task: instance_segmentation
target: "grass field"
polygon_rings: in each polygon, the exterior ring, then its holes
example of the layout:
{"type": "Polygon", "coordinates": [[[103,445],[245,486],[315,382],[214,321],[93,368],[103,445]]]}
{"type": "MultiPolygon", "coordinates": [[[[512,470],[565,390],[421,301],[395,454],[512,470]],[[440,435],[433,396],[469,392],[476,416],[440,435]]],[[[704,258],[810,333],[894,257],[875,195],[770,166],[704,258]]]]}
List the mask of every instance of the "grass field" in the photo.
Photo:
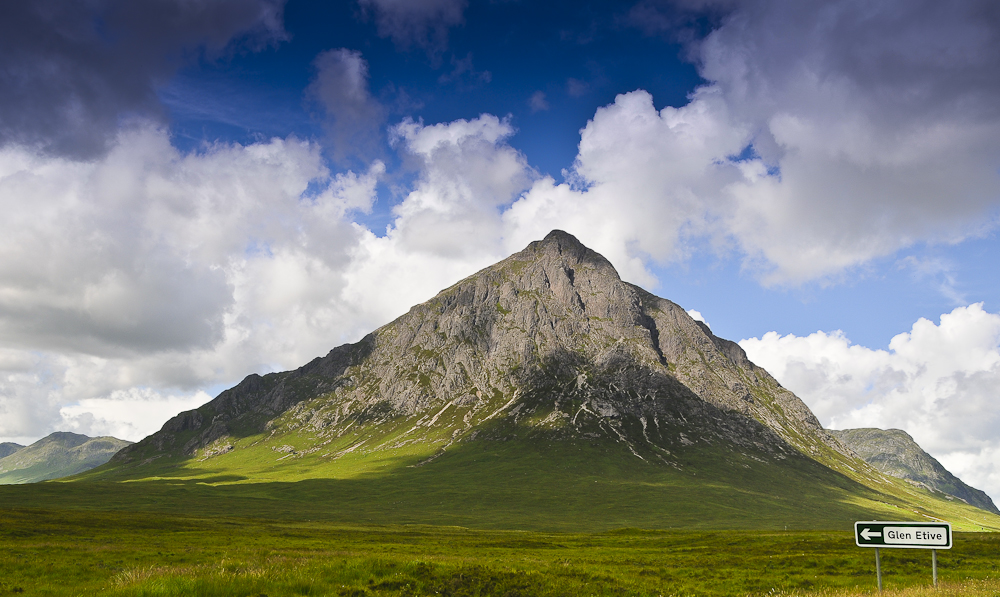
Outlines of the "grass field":
{"type": "MultiPolygon", "coordinates": [[[[341,525],[321,522],[173,516],[163,514],[20,509],[0,509],[0,594],[141,596],[442,595],[464,596],[593,595],[698,595],[737,596],[768,593],[846,595],[873,592],[875,585],[873,552],[854,546],[851,531],[645,531],[629,529],[587,534],[473,530],[453,527],[341,525]]],[[[1000,533],[957,533],[952,550],[939,552],[939,574],[948,594],[994,597],[1000,593],[1000,533]]],[[[930,553],[923,550],[882,550],[885,588],[916,596],[930,581],[930,553]]]]}
{"type": "MultiPolygon", "coordinates": [[[[835,597],[871,593],[875,587],[873,552],[853,545],[852,522],[858,519],[918,520],[941,515],[959,531],[1000,529],[1000,518],[889,479],[881,491],[863,486],[804,457],[774,463],[727,451],[693,450],[683,455],[681,469],[655,465],[621,454],[622,447],[597,443],[482,442],[446,453],[423,467],[346,457],[303,479],[313,462],[305,458],[287,467],[272,466],[264,483],[239,468],[242,462],[213,471],[209,460],[140,479],[99,480],[100,474],[71,481],[0,487],[0,594],[57,595],[269,597],[299,595],[441,595],[479,597],[622,595],[731,596],[784,594],[835,597]]],[[[939,554],[940,576],[955,596],[1000,597],[1000,533],[957,533],[954,549],[939,554]]],[[[917,597],[930,580],[930,554],[922,550],[885,550],[883,562],[886,586],[902,597],[917,597]]]]}

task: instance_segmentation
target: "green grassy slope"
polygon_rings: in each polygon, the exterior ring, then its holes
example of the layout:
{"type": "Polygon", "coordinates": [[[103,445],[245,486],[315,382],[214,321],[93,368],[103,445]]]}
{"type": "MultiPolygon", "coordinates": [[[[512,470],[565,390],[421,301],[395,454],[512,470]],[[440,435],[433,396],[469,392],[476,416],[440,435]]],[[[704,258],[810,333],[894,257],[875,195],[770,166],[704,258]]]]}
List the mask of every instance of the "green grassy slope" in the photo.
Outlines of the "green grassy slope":
{"type": "Polygon", "coordinates": [[[1000,511],[989,496],[981,490],[971,487],[945,469],[943,465],[923,450],[906,431],[895,429],[886,430],[869,428],[830,431],[833,435],[849,446],[856,453],[876,469],[888,475],[908,480],[932,490],[952,496],[978,507],[1000,515],[1000,511]]]}
{"type": "MultiPolygon", "coordinates": [[[[74,478],[81,481],[123,482],[101,493],[119,495],[117,507],[159,508],[169,511],[309,518],[380,523],[414,523],[488,528],[595,531],[624,527],[659,528],[835,529],[848,527],[854,520],[949,520],[957,529],[1000,530],[1000,516],[936,495],[893,477],[851,478],[793,450],[785,454],[744,446],[736,447],[719,440],[672,445],[668,456],[647,445],[619,441],[602,432],[597,417],[572,436],[536,423],[551,413],[544,408],[520,419],[497,417],[478,426],[478,438],[455,443],[442,452],[455,428],[468,413],[456,406],[440,411],[435,424],[415,428],[416,416],[355,427],[317,448],[317,430],[302,427],[286,434],[259,433],[229,438],[228,451],[209,446],[195,458],[163,456],[136,467],[106,465],[74,478]],[[132,498],[146,505],[131,506],[132,498]]],[[[296,416],[294,410],[278,420],[275,429],[296,416]]],[[[677,436],[681,431],[663,428],[664,435],[677,436]]],[[[73,487],[51,491],[78,492],[73,487]]]]}
{"type": "MultiPolygon", "coordinates": [[[[929,517],[949,519],[960,530],[1000,530],[1000,517],[960,504],[949,502],[899,481],[882,492],[873,491],[801,455],[775,463],[754,454],[735,455],[724,449],[695,449],[679,454],[680,469],[634,458],[622,445],[607,441],[552,441],[537,437],[513,441],[483,441],[464,444],[425,464],[426,454],[392,454],[375,461],[368,455],[351,453],[331,462],[307,456],[286,459],[286,467],[267,465],[268,478],[261,481],[263,464],[247,459],[239,463],[187,462],[178,469],[165,462],[161,475],[123,482],[95,481],[0,488],[0,501],[8,505],[164,511],[177,514],[230,515],[393,524],[455,525],[474,528],[595,531],[626,527],[651,528],[842,529],[864,519],[925,520],[929,517]]],[[[101,478],[100,471],[82,476],[101,478]]]]}
{"type": "Polygon", "coordinates": [[[131,443],[111,437],[90,438],[84,435],[67,432],[56,432],[26,447],[20,449],[5,457],[0,459],[0,484],[14,484],[29,483],[65,477],[89,470],[105,463],[118,451],[131,443]]]}

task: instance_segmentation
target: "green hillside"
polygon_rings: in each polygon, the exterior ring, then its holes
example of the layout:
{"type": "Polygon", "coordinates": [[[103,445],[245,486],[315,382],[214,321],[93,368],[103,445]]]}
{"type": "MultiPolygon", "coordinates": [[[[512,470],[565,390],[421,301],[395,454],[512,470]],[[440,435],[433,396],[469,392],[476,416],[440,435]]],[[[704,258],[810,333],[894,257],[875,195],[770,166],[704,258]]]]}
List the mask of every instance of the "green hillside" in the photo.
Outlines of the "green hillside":
{"type": "MultiPolygon", "coordinates": [[[[693,450],[679,454],[682,469],[645,462],[633,457],[625,447],[612,442],[566,442],[527,438],[518,441],[474,443],[451,451],[420,467],[427,454],[389,455],[377,458],[349,454],[331,464],[308,454],[279,466],[264,466],[270,447],[259,446],[261,459],[246,458],[186,463],[177,469],[165,462],[160,475],[120,483],[99,482],[99,497],[89,497],[96,482],[45,484],[28,493],[0,492],[5,504],[72,504],[78,508],[115,508],[172,512],[371,523],[452,525],[474,528],[595,531],[626,527],[646,528],[847,529],[856,519],[925,520],[929,517],[949,519],[958,530],[1000,530],[1000,517],[960,503],[951,502],[895,479],[879,493],[800,455],[776,465],[753,453],[735,459],[727,450],[693,450]]],[[[83,475],[82,479],[113,478],[113,468],[83,475]]]]}
{"type": "Polygon", "coordinates": [[[56,432],[0,459],[0,484],[14,484],[31,483],[73,475],[88,470],[105,463],[117,452],[132,443],[111,437],[91,438],[85,435],[66,432],[56,432]]]}
{"type": "Polygon", "coordinates": [[[989,496],[982,491],[969,486],[949,472],[939,462],[924,451],[906,432],[896,429],[885,430],[869,428],[830,431],[833,435],[846,444],[868,463],[881,472],[910,482],[936,492],[962,500],[969,504],[996,514],[1000,512],[989,496]]]}

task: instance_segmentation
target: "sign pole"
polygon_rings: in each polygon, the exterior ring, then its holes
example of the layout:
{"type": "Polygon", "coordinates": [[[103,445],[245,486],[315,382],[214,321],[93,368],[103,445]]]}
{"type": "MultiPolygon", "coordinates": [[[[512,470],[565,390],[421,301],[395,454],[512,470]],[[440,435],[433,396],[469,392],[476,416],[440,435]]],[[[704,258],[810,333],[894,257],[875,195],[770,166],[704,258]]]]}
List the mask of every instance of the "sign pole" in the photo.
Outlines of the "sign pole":
{"type": "Polygon", "coordinates": [[[880,565],[880,556],[879,549],[877,546],[875,549],[876,569],[878,589],[880,593],[882,590],[882,579],[880,565]]]}
{"type": "Polygon", "coordinates": [[[855,525],[855,543],[858,547],[875,548],[876,570],[879,592],[883,589],[881,574],[880,548],[928,549],[932,551],[932,574],[934,586],[937,589],[937,549],[952,549],[952,532],[950,522],[927,522],[903,521],[899,522],[881,521],[857,521],[855,525]]]}
{"type": "Polygon", "coordinates": [[[879,553],[879,547],[892,547],[906,549],[931,549],[931,569],[934,580],[934,588],[937,588],[937,549],[951,549],[951,524],[944,522],[890,522],[875,520],[860,520],[854,524],[854,544],[860,547],[875,547],[875,574],[878,578],[878,591],[882,592],[882,560],[879,553]]]}
{"type": "Polygon", "coordinates": [[[932,554],[932,565],[933,585],[936,589],[937,585],[937,565],[936,550],[931,550],[932,554]]]}

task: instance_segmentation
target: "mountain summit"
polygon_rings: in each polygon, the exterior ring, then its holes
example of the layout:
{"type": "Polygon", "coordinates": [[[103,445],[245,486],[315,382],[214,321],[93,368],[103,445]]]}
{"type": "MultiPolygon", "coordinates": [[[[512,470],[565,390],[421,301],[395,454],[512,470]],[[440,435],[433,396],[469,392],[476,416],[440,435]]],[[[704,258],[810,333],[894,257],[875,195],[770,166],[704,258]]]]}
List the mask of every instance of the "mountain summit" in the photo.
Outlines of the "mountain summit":
{"type": "MultiPolygon", "coordinates": [[[[754,508],[768,508],[801,519],[820,506],[845,518],[857,515],[859,502],[876,509],[888,502],[881,492],[895,482],[869,466],[822,427],[805,404],[750,360],[737,344],[720,338],[677,305],[621,280],[611,263],[566,232],[556,230],[512,256],[461,281],[354,344],[344,345],[292,372],[251,375],[204,406],[175,416],[158,432],[119,452],[97,475],[107,478],[211,477],[239,481],[398,478],[397,486],[430,487],[450,482],[453,492],[474,491],[478,502],[510,508],[512,487],[484,490],[501,473],[569,503],[596,490],[586,483],[611,483],[647,497],[660,509],[647,515],[664,519],[662,500],[686,487],[683,497],[704,507],[702,497],[711,493],[736,521],[754,508]]],[[[581,500],[580,508],[592,507],[593,501],[581,500]]]]}

